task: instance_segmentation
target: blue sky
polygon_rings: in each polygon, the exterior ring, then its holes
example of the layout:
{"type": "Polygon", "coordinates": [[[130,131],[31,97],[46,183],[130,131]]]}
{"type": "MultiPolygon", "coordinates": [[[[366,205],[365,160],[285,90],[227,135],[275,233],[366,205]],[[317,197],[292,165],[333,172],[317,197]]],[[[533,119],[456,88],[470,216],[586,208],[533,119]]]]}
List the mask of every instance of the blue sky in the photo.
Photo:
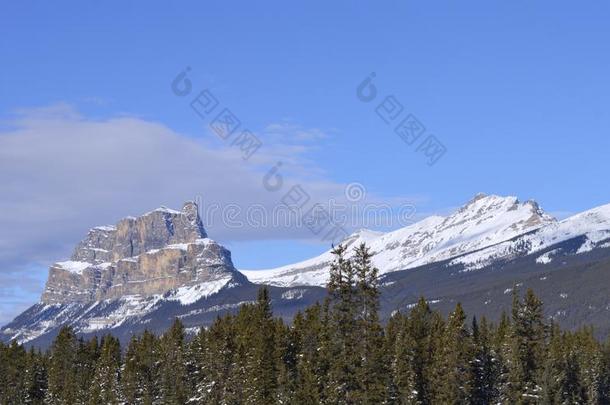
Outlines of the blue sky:
{"type": "MultiPolygon", "coordinates": [[[[166,204],[175,205],[192,195],[221,200],[249,198],[216,183],[248,188],[227,175],[248,178],[240,170],[256,172],[280,159],[293,161],[292,173],[326,196],[346,183],[359,182],[376,200],[413,201],[420,215],[451,210],[481,191],[536,199],[546,210],[561,216],[610,202],[610,191],[601,176],[609,171],[610,83],[606,78],[610,69],[610,6],[607,2],[523,1],[418,2],[410,1],[366,2],[186,2],[173,6],[162,2],[4,2],[0,9],[0,138],[34,133],[58,145],[51,134],[96,131],[144,131],[133,153],[160,148],[145,136],[147,130],[190,140],[215,153],[200,164],[173,155],[162,163],[150,153],[151,177],[133,178],[143,190],[136,199],[129,193],[130,183],[116,180],[136,172],[132,166],[108,173],[108,166],[119,165],[115,152],[96,157],[96,141],[78,143],[81,148],[64,146],[48,162],[40,155],[33,164],[27,151],[2,165],[8,179],[0,185],[1,205],[23,211],[0,218],[2,249],[12,251],[0,260],[4,277],[0,294],[0,323],[37,299],[49,262],[64,257],[88,227],[166,204]],[[264,155],[251,167],[215,172],[207,182],[189,181],[174,192],[161,164],[206,177],[197,170],[220,155],[229,154],[230,145],[208,131],[184,100],[171,93],[170,82],[188,65],[194,90],[208,88],[266,143],[264,155]],[[425,157],[403,142],[375,113],[377,102],[390,94],[444,144],[448,151],[433,167],[427,166],[425,157]],[[362,103],[356,96],[356,86],[373,71],[379,96],[373,103],[362,103]],[[45,169],[88,152],[88,159],[50,175],[45,169]],[[87,179],[72,182],[71,177],[85,174],[73,167],[86,167],[87,179]],[[15,240],[15,228],[27,229],[15,240]],[[269,129],[281,127],[279,138],[269,129]]],[[[238,267],[262,268],[304,259],[325,249],[326,245],[298,234],[218,231],[216,237],[231,248],[238,267]]],[[[215,166],[250,164],[227,157],[215,166]]]]}

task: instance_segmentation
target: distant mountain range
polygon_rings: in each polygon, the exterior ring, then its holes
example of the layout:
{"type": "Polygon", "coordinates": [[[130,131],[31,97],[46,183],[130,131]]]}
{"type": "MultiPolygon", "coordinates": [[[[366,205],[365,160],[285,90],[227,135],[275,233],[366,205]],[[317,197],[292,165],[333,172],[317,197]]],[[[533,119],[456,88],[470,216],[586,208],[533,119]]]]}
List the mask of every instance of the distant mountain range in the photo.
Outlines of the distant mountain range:
{"type": "MultiPolygon", "coordinates": [[[[124,340],[146,329],[161,333],[177,316],[192,330],[207,325],[217,317],[255,299],[260,284],[269,285],[275,313],[289,319],[298,311],[323,298],[332,258],[330,250],[312,259],[274,269],[252,271],[235,269],[228,250],[207,237],[195,204],[188,201],[180,211],[160,208],[138,217],[124,218],[115,225],[93,228],[76,248],[70,260],[56,263],[51,268],[41,300],[0,330],[0,339],[6,341],[13,339],[36,346],[47,346],[62,325],[71,324],[82,335],[113,333],[124,340]]],[[[461,301],[468,313],[485,315],[493,319],[510,307],[512,289],[532,287],[543,298],[547,316],[570,328],[592,323],[600,336],[610,333],[610,205],[601,206],[560,221],[547,214],[533,201],[520,202],[517,198],[479,194],[451,215],[429,217],[410,226],[387,233],[360,230],[343,241],[351,247],[364,241],[375,254],[373,263],[380,269],[382,290],[382,315],[387,318],[395,310],[407,310],[422,295],[434,306],[445,313],[461,301]]]]}

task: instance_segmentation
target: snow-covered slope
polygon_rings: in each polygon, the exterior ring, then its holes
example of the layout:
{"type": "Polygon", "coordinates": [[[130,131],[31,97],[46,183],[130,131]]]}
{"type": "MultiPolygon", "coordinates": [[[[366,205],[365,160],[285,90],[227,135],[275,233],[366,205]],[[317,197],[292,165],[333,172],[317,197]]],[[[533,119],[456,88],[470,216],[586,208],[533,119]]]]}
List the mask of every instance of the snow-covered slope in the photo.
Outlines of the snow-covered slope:
{"type": "MultiPolygon", "coordinates": [[[[578,237],[583,237],[584,241],[575,253],[578,254],[590,251],[597,247],[605,247],[610,237],[610,203],[578,214],[558,222],[551,223],[533,232],[512,240],[506,241],[472,253],[454,259],[450,264],[463,264],[467,270],[475,270],[490,264],[496,260],[531,254],[545,250],[562,242],[578,237]]],[[[542,254],[538,257],[537,262],[547,264],[553,261],[553,257],[563,253],[557,249],[542,254]]]]}
{"type": "MultiPolygon", "coordinates": [[[[365,242],[375,254],[372,262],[384,273],[411,268],[452,258],[492,246],[544,227],[557,225],[556,220],[542,211],[536,202],[531,201],[521,202],[515,197],[488,196],[480,194],[448,217],[433,216],[407,227],[386,234],[363,230],[356,232],[343,242],[350,247],[365,242]]],[[[299,263],[268,270],[241,270],[251,281],[280,286],[315,285],[322,286],[327,282],[332,254],[328,251],[319,256],[299,263]]]]}

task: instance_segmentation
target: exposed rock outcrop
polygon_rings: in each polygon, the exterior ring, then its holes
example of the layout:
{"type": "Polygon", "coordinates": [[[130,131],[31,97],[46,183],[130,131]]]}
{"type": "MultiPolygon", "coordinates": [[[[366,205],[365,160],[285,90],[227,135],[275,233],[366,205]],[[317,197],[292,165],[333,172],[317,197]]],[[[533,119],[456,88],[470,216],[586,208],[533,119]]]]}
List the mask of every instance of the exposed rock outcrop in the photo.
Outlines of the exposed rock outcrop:
{"type": "Polygon", "coordinates": [[[243,276],[235,270],[228,250],[207,237],[195,203],[188,201],[180,212],[163,207],[136,218],[132,217],[124,218],[115,226],[94,227],[77,246],[70,260],[56,263],[50,269],[49,276],[42,298],[42,303],[53,304],[75,302],[83,303],[118,298],[131,295],[148,296],[165,293],[170,290],[220,280],[246,280],[243,276]]]}

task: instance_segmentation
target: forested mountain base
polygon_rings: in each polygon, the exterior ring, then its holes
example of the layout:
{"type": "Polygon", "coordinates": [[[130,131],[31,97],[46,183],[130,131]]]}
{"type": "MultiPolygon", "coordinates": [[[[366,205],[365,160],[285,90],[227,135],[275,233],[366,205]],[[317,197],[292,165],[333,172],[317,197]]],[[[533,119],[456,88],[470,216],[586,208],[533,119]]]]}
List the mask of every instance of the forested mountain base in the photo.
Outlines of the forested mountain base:
{"type": "Polygon", "coordinates": [[[602,343],[595,339],[590,327],[574,332],[562,331],[556,324],[547,324],[543,318],[541,301],[529,289],[522,298],[515,290],[512,311],[495,324],[474,318],[470,322],[459,304],[447,318],[432,310],[423,298],[408,313],[395,313],[384,327],[379,320],[379,291],[377,270],[371,264],[371,256],[366,246],[360,245],[351,259],[345,259],[345,247],[335,248],[327,299],[296,315],[290,326],[273,316],[270,297],[266,289],[261,289],[256,303],[243,306],[237,314],[224,316],[188,342],[179,319],[161,338],[147,332],[133,339],[123,352],[118,340],[111,336],[86,341],[78,338],[69,328],[63,328],[47,353],[26,350],[18,344],[0,345],[0,403],[5,404],[398,404],[610,404],[610,341],[602,343]]]}

